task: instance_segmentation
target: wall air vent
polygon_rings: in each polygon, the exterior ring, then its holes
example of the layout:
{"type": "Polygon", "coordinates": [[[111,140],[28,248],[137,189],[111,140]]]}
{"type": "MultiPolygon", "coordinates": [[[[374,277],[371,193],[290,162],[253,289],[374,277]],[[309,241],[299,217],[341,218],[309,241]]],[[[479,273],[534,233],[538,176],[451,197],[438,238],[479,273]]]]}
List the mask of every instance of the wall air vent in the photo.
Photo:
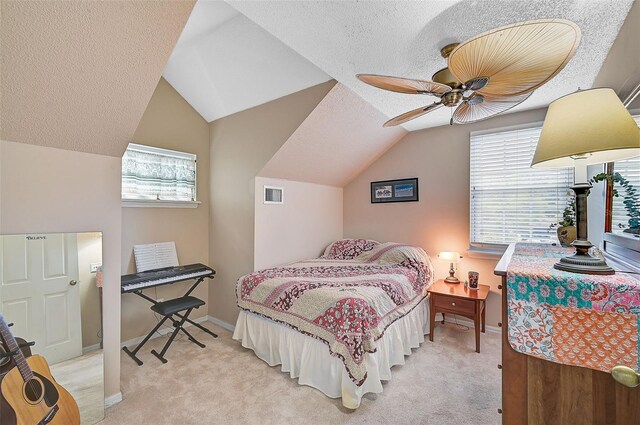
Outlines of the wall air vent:
{"type": "Polygon", "coordinates": [[[268,186],[264,185],[264,204],[283,204],[283,187],[278,187],[268,186]]]}

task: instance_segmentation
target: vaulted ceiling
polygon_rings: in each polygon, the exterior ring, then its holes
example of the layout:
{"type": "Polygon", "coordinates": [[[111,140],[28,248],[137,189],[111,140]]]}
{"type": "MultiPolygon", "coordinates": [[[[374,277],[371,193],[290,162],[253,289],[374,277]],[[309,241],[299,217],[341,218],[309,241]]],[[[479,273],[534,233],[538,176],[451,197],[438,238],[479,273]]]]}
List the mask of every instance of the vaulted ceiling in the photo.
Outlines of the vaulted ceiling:
{"type": "Polygon", "coordinates": [[[383,129],[382,125],[386,120],[385,116],[349,89],[338,83],[316,107],[263,168],[259,174],[261,176],[331,185],[341,187],[348,183],[388,149],[408,133],[401,127],[383,129]]]}
{"type": "Polygon", "coordinates": [[[169,56],[188,18],[195,1],[160,0],[151,2],[131,1],[1,1],[0,6],[0,139],[120,157],[131,139],[159,80],[169,56]]]}
{"type": "Polygon", "coordinates": [[[285,96],[332,79],[328,75],[261,27],[223,1],[199,1],[195,6],[190,18],[167,64],[163,74],[166,80],[209,122],[285,96]]]}
{"type": "MultiPolygon", "coordinates": [[[[165,71],[165,78],[209,121],[316,84],[332,77],[389,117],[433,102],[434,97],[389,93],[368,86],[355,78],[356,73],[374,73],[430,80],[432,74],[447,65],[438,50],[447,43],[461,41],[487,30],[511,23],[540,18],[562,18],[574,21],[582,30],[582,42],[574,58],[563,71],[511,112],[545,106],[556,98],[580,88],[590,88],[632,4],[632,0],[609,0],[584,2],[579,0],[497,1],[462,0],[458,1],[368,2],[338,1],[228,1],[242,15],[236,14],[225,4],[200,0],[165,71]]],[[[449,123],[450,108],[441,109],[405,124],[406,129],[415,130],[449,123]]]]}
{"type": "MultiPolygon", "coordinates": [[[[425,79],[446,64],[437,51],[446,43],[461,40],[488,29],[516,21],[551,17],[571,19],[581,27],[583,39],[575,57],[564,70],[514,111],[539,107],[566,93],[591,86],[631,6],[632,0],[567,1],[418,1],[414,2],[270,1],[211,2],[200,0],[189,17],[194,1],[159,0],[155,1],[92,2],[78,1],[57,2],[1,1],[0,6],[0,131],[1,139],[115,156],[121,155],[135,130],[162,73],[190,104],[209,121],[273,100],[333,78],[344,88],[343,96],[355,96],[373,106],[368,120],[358,120],[363,108],[343,108],[350,102],[338,102],[330,115],[323,111],[325,120],[309,119],[318,126],[341,125],[347,135],[349,125],[379,125],[380,117],[389,117],[431,102],[432,98],[386,92],[369,87],[355,78],[355,73],[368,72],[425,79]]],[[[404,125],[411,130],[446,124],[450,111],[445,108],[404,125]]],[[[371,142],[362,162],[382,148],[371,142]]],[[[311,147],[321,132],[300,128],[316,136],[307,138],[311,147]]],[[[364,144],[373,136],[362,129],[361,133],[370,135],[350,142],[364,144]]],[[[386,141],[393,144],[392,132],[386,141]]],[[[292,147],[299,143],[292,137],[292,147]]]]}

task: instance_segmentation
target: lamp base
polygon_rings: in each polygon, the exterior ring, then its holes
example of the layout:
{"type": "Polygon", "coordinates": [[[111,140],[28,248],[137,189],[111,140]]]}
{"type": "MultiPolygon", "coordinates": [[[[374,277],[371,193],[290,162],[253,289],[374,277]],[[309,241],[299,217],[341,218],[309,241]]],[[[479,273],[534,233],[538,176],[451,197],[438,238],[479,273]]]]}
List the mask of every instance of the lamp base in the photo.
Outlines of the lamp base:
{"type": "Polygon", "coordinates": [[[576,273],[584,274],[603,275],[612,275],[616,272],[602,259],[590,256],[589,254],[584,255],[584,254],[577,253],[571,256],[562,258],[554,264],[554,268],[560,270],[576,273]]]}
{"type": "MultiPolygon", "coordinates": [[[[594,246],[588,241],[587,206],[587,197],[591,188],[590,183],[577,183],[570,188],[575,192],[577,239],[570,244],[576,249],[576,254],[562,258],[558,262],[553,265],[555,269],[576,273],[584,274],[603,275],[612,275],[616,272],[610,267],[609,267],[604,259],[593,257],[587,252],[594,246]]],[[[585,171],[587,166],[583,164],[585,171]]]]}
{"type": "Polygon", "coordinates": [[[460,283],[460,281],[457,277],[453,276],[450,276],[446,278],[443,280],[447,283],[460,283]]]}

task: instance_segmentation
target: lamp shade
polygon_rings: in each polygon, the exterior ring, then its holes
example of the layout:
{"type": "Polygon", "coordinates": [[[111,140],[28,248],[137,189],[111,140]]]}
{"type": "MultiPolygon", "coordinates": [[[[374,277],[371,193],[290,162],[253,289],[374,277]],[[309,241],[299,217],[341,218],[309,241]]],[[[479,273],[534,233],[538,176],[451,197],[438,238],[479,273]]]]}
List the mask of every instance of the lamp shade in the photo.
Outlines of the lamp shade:
{"type": "Polygon", "coordinates": [[[544,121],[542,130],[532,162],[532,167],[551,167],[556,168],[573,167],[576,159],[582,159],[586,165],[611,162],[640,155],[640,129],[613,90],[609,88],[598,88],[576,92],[560,98],[550,104],[544,121]]]}
{"type": "Polygon", "coordinates": [[[460,258],[460,254],[457,252],[449,252],[443,251],[445,252],[440,252],[438,255],[439,259],[445,261],[449,262],[458,263],[460,258]]]}

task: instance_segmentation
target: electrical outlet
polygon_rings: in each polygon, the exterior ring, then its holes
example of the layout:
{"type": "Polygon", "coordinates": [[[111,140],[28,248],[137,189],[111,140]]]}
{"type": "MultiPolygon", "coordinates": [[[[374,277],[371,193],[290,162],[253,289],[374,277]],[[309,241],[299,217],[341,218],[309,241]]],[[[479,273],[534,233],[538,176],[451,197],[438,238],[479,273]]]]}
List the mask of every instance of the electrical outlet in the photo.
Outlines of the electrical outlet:
{"type": "Polygon", "coordinates": [[[99,267],[103,265],[100,263],[90,263],[90,273],[97,273],[99,267]]]}

